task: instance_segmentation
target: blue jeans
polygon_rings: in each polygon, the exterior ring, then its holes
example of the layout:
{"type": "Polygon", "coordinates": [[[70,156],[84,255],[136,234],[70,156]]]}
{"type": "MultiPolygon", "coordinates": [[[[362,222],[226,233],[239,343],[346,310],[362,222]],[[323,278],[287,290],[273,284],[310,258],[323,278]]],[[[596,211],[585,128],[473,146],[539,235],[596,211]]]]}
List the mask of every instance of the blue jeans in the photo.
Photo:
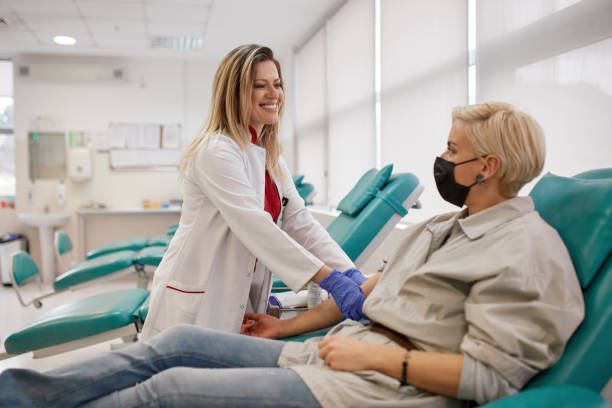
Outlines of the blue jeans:
{"type": "Polygon", "coordinates": [[[74,363],[45,373],[22,369],[9,369],[0,374],[0,406],[53,407],[67,407],[84,405],[88,407],[130,407],[153,406],[183,407],[196,406],[216,407],[220,406],[265,407],[319,407],[318,403],[308,388],[292,370],[277,367],[276,362],[284,344],[280,341],[261,339],[209,330],[189,325],[178,325],[146,341],[78,363],[74,363]]]}

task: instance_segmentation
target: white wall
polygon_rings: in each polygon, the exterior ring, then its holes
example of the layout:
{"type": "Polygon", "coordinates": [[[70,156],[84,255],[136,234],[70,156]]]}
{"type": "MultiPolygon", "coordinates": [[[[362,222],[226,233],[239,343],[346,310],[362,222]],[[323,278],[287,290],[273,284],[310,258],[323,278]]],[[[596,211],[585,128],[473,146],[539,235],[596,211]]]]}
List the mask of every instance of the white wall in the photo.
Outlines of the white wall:
{"type": "MultiPolygon", "coordinates": [[[[42,63],[60,63],[68,67],[66,79],[56,80],[15,77],[15,105],[16,173],[17,182],[16,203],[17,211],[11,214],[3,213],[1,223],[15,228],[16,212],[41,212],[47,205],[51,211],[66,211],[73,214],[81,206],[91,201],[102,202],[110,208],[138,207],[145,198],[156,201],[164,201],[181,197],[177,171],[164,172],[144,171],[119,172],[110,170],[108,153],[93,152],[93,179],[82,184],[66,179],[67,199],[63,208],[55,200],[56,181],[36,181],[34,200],[28,201],[29,180],[28,167],[27,134],[34,119],[39,116],[52,119],[55,129],[65,131],[106,131],[110,122],[146,123],[182,123],[184,140],[191,139],[205,119],[210,101],[211,85],[216,63],[188,62],[168,60],[136,59],[122,60],[33,57],[15,58],[15,66],[42,63]],[[80,64],[116,65],[124,68],[129,81],[116,83],[70,80],[70,66],[76,73],[80,64]]],[[[120,219],[102,226],[104,230],[96,231],[99,242],[88,242],[91,246],[124,236],[136,236],[143,232],[150,233],[150,219],[145,230],[137,231],[138,227],[122,228],[120,219]]],[[[38,260],[38,239],[35,229],[20,227],[31,239],[33,256],[38,260]]],[[[77,236],[77,220],[74,214],[66,229],[76,242],[77,236]]],[[[162,233],[168,221],[164,219],[155,229],[162,233]]]]}

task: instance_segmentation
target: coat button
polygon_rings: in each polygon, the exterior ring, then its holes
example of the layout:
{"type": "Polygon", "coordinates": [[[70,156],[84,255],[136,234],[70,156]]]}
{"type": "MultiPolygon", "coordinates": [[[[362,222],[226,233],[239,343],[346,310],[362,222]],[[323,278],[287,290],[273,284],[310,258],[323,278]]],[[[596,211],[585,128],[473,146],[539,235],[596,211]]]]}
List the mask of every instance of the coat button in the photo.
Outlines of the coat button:
{"type": "Polygon", "coordinates": [[[243,310],[245,306],[242,304],[240,306],[241,311],[242,310],[243,310]]]}

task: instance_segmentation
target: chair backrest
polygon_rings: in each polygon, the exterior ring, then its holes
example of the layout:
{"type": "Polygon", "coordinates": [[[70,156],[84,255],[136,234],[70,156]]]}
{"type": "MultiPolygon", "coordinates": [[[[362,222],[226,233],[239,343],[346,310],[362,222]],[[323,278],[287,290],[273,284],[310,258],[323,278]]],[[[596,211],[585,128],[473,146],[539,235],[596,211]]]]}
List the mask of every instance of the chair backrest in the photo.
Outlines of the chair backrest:
{"type": "Polygon", "coordinates": [[[59,230],[54,233],[54,253],[56,261],[60,267],[61,272],[65,272],[69,266],[69,265],[64,265],[64,262],[62,256],[68,253],[70,257],[70,265],[74,262],[72,250],[73,248],[71,240],[68,234],[64,230],[59,230]]]}
{"type": "Polygon", "coordinates": [[[73,250],[73,248],[71,240],[68,235],[65,231],[56,231],[54,239],[55,243],[55,248],[59,255],[63,255],[73,250]]]}
{"type": "Polygon", "coordinates": [[[370,189],[361,189],[362,192],[366,192],[370,197],[363,207],[351,213],[346,209],[350,208],[354,209],[359,207],[354,205],[358,200],[353,201],[343,208],[337,207],[343,212],[328,226],[327,230],[331,236],[341,247],[358,268],[364,265],[368,258],[392,230],[399,221],[417,201],[423,190],[417,177],[409,173],[401,173],[393,176],[384,182],[381,188],[374,191],[370,189]]]}
{"type": "Polygon", "coordinates": [[[13,285],[18,287],[23,285],[39,274],[38,267],[31,257],[25,251],[18,251],[12,255],[12,269],[11,278],[13,285]]]}
{"type": "Polygon", "coordinates": [[[572,178],[559,177],[549,173],[541,179],[530,194],[541,217],[556,229],[567,246],[583,290],[585,305],[585,318],[570,340],[561,358],[554,366],[538,375],[528,384],[528,388],[545,385],[566,383],[583,386],[598,392],[603,388],[612,375],[612,353],[610,349],[612,333],[612,169],[603,169],[580,174],[572,178]]]}
{"type": "Polygon", "coordinates": [[[307,205],[312,202],[312,198],[314,197],[315,193],[314,185],[310,183],[301,183],[300,185],[296,187],[297,191],[300,196],[304,201],[305,205],[307,205]]]}

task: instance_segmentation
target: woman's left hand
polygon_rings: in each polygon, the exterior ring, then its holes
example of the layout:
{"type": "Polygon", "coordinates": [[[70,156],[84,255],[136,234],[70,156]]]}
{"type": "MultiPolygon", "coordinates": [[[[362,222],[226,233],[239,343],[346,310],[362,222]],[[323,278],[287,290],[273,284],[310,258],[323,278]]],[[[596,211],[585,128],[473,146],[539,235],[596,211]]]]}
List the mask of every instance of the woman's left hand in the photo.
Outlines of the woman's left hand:
{"type": "Polygon", "coordinates": [[[348,337],[336,335],[325,339],[318,344],[319,350],[318,356],[325,361],[325,364],[334,370],[343,371],[356,371],[372,369],[372,360],[375,355],[377,347],[382,345],[373,344],[348,337]]]}

